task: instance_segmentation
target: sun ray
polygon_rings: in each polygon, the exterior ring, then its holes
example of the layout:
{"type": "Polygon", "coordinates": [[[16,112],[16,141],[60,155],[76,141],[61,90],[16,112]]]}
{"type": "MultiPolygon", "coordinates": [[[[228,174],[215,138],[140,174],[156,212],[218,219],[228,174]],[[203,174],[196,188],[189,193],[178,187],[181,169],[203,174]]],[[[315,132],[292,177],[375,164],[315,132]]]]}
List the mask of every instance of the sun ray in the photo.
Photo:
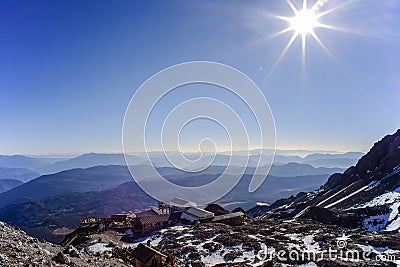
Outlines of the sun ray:
{"type": "Polygon", "coordinates": [[[315,32],[311,32],[311,35],[318,43],[328,55],[329,56],[330,56],[333,61],[337,62],[333,55],[332,54],[329,50],[321,40],[315,32]]]}
{"type": "Polygon", "coordinates": [[[267,78],[272,74],[275,69],[287,52],[291,46],[294,42],[298,35],[297,33],[294,33],[290,39],[288,43],[285,47],[275,63],[274,64],[270,70],[267,75],[267,78]]]}
{"type": "Polygon", "coordinates": [[[290,27],[288,27],[278,32],[267,36],[268,39],[274,38],[284,34],[292,30],[290,27]]]}
{"type": "Polygon", "coordinates": [[[291,1],[292,0],[287,0],[287,2],[295,15],[299,12],[298,11],[297,9],[291,1]]]}
{"type": "Polygon", "coordinates": [[[283,20],[284,21],[290,22],[291,18],[291,17],[280,16],[278,15],[271,15],[272,17],[283,20]]]}
{"type": "MultiPolygon", "coordinates": [[[[353,3],[353,1],[346,1],[346,2],[338,6],[327,10],[322,12],[319,12],[317,16],[319,17],[317,18],[323,17],[333,12],[337,12],[336,11],[345,7],[353,3]]],[[[318,4],[318,1],[317,2],[318,4]]]]}
{"type": "Polygon", "coordinates": [[[318,6],[319,6],[321,2],[320,1],[316,1],[312,7],[311,6],[311,10],[316,10],[318,6]]]}
{"type": "Polygon", "coordinates": [[[343,66],[334,56],[329,50],[326,46],[318,36],[317,34],[313,33],[312,32],[312,36],[322,48],[324,51],[338,67],[341,71],[352,83],[357,84],[355,80],[349,76],[347,71],[346,70],[343,66]]]}
{"type": "Polygon", "coordinates": [[[305,64],[306,50],[306,37],[304,34],[300,37],[302,38],[302,69],[304,72],[305,68],[305,64]]]}
{"type": "Polygon", "coordinates": [[[319,23],[318,26],[318,28],[332,29],[333,30],[337,29],[339,30],[340,28],[330,25],[321,23],[319,23]]]}

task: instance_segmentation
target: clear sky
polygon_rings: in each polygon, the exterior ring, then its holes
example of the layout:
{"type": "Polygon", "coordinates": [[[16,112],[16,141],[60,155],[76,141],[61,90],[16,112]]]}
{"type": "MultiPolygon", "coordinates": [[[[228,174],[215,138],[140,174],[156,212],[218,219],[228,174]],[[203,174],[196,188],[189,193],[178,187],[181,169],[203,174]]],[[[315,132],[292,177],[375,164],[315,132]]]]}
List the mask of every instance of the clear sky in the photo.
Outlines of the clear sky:
{"type": "MultiPolygon", "coordinates": [[[[292,16],[292,11],[285,0],[241,1],[62,1],[2,0],[0,6],[0,154],[46,154],[94,152],[121,152],[121,131],[124,112],[135,90],[151,75],[169,66],[187,61],[208,60],[228,64],[247,74],[262,90],[268,100],[275,118],[278,148],[294,149],[367,150],[377,139],[400,128],[400,0],[339,0],[323,1],[322,11],[342,7],[319,19],[324,23],[346,29],[342,31],[316,27],[315,31],[330,52],[330,56],[311,36],[307,36],[305,67],[302,66],[301,40],[297,38],[278,64],[274,64],[292,35],[290,32],[273,38],[268,37],[285,28],[288,23],[270,15],[292,16]]],[[[298,8],[302,1],[292,1],[298,8]]]]}

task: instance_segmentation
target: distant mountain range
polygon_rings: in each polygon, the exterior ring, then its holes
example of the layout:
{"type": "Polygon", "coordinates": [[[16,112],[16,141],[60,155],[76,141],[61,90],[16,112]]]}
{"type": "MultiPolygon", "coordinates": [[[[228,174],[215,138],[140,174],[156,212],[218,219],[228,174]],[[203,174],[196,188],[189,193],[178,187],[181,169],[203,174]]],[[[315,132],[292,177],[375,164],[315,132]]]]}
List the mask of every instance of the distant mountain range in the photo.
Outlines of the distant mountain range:
{"type": "MultiPolygon", "coordinates": [[[[47,174],[55,173],[66,170],[78,168],[87,168],[102,165],[126,165],[125,159],[123,154],[112,154],[90,153],[71,158],[61,158],[31,157],[18,155],[14,156],[0,156],[0,167],[13,168],[21,168],[28,169],[36,173],[47,174]]],[[[339,153],[334,154],[324,153],[314,153],[304,157],[288,155],[282,152],[278,152],[275,157],[274,164],[279,165],[290,163],[295,163],[308,164],[314,167],[343,168],[347,168],[355,164],[358,161],[356,160],[364,154],[359,152],[339,153]]],[[[158,167],[171,167],[171,165],[162,153],[158,152],[149,153],[152,163],[158,167]]],[[[213,162],[213,166],[226,166],[229,162],[231,156],[224,154],[217,154],[213,162]]],[[[142,153],[129,155],[129,162],[135,165],[143,164],[146,155],[142,153]]],[[[256,167],[259,156],[256,151],[251,153],[247,167],[256,167]]],[[[246,158],[244,152],[233,155],[233,157],[241,157],[246,158]]],[[[188,154],[188,156],[196,157],[196,154],[188,154]]],[[[177,155],[177,153],[172,153],[172,156],[177,155]]],[[[205,157],[211,157],[211,155],[205,155],[205,157]]],[[[8,179],[18,179],[12,177],[8,179]]]]}
{"type": "Polygon", "coordinates": [[[357,163],[358,159],[364,155],[364,153],[358,152],[349,152],[345,153],[334,154],[326,153],[316,153],[310,154],[305,157],[293,156],[284,156],[277,154],[274,161],[275,164],[283,164],[292,162],[299,163],[307,164],[311,165],[315,167],[330,167],[347,168],[357,163]]]}
{"type": "Polygon", "coordinates": [[[309,164],[304,164],[292,162],[291,163],[287,163],[283,165],[273,165],[269,173],[269,175],[275,176],[286,177],[290,177],[302,175],[313,175],[332,174],[341,172],[345,169],[334,167],[329,168],[325,167],[320,167],[316,168],[309,164]]]}
{"type": "Polygon", "coordinates": [[[0,166],[2,167],[13,168],[21,168],[28,169],[35,172],[41,172],[42,168],[46,166],[61,160],[63,160],[64,159],[56,158],[49,158],[35,157],[31,157],[19,155],[8,156],[4,155],[0,155],[0,166]]]}

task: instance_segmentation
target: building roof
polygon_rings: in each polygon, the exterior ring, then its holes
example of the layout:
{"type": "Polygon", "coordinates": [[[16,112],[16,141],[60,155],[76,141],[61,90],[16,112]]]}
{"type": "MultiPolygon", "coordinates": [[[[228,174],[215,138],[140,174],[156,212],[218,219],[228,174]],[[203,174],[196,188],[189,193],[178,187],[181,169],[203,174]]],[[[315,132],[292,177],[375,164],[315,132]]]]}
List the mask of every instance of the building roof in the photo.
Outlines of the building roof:
{"type": "Polygon", "coordinates": [[[149,262],[156,254],[163,256],[161,257],[166,257],[166,256],[152,248],[140,243],[133,252],[132,256],[136,259],[140,261],[145,264],[149,262]]]}
{"type": "Polygon", "coordinates": [[[129,215],[126,213],[122,213],[120,214],[113,214],[109,217],[114,218],[125,218],[129,215]]]}
{"type": "Polygon", "coordinates": [[[139,221],[143,224],[152,224],[165,222],[169,221],[170,214],[160,214],[162,215],[147,216],[143,217],[139,217],[139,221]]]}
{"type": "Polygon", "coordinates": [[[170,206],[183,207],[196,207],[196,203],[195,203],[191,201],[180,198],[175,198],[167,202],[170,206]]]}
{"type": "Polygon", "coordinates": [[[199,218],[206,218],[213,217],[214,215],[214,213],[207,211],[206,210],[195,207],[191,207],[184,211],[184,213],[186,213],[192,216],[199,218]]]}
{"type": "Polygon", "coordinates": [[[243,212],[239,211],[240,212],[236,212],[222,215],[216,216],[214,217],[212,221],[215,222],[224,220],[238,217],[241,217],[245,215],[243,212]]]}
{"type": "Polygon", "coordinates": [[[159,214],[154,210],[152,209],[149,210],[146,210],[139,212],[136,213],[136,217],[140,217],[139,218],[141,217],[154,216],[159,214]]]}

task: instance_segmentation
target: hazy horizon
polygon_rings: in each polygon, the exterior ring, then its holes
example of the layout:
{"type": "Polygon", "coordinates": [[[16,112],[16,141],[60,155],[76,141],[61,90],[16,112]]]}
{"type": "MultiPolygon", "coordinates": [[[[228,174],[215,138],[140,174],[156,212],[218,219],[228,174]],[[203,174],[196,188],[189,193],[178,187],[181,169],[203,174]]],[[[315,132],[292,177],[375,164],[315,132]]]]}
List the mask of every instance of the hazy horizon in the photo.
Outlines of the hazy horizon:
{"type": "MultiPolygon", "coordinates": [[[[304,157],[311,154],[335,154],[358,153],[365,153],[369,151],[351,150],[346,151],[330,150],[323,150],[291,149],[277,149],[275,154],[280,155],[293,156],[297,156],[304,157]]],[[[103,154],[112,155],[125,154],[121,151],[112,151],[108,152],[96,151],[89,151],[87,152],[80,152],[61,154],[62,153],[42,154],[0,154],[0,156],[17,156],[38,157],[71,158],[83,155],[92,154],[103,154]]],[[[131,155],[139,154],[156,153],[164,153],[164,151],[145,151],[140,152],[138,151],[125,153],[131,155]]],[[[181,153],[189,154],[197,154],[201,152],[197,151],[184,151],[181,153]]],[[[222,151],[217,151],[216,154],[226,154],[231,152],[224,150],[222,151]]],[[[232,151],[232,153],[243,153],[247,151],[242,150],[237,151],[232,151]]],[[[203,151],[201,153],[208,154],[212,154],[215,152],[209,151],[203,151]]],[[[179,151],[167,151],[173,153],[180,153],[179,151]]],[[[252,149],[251,151],[260,149],[252,149]]]]}

